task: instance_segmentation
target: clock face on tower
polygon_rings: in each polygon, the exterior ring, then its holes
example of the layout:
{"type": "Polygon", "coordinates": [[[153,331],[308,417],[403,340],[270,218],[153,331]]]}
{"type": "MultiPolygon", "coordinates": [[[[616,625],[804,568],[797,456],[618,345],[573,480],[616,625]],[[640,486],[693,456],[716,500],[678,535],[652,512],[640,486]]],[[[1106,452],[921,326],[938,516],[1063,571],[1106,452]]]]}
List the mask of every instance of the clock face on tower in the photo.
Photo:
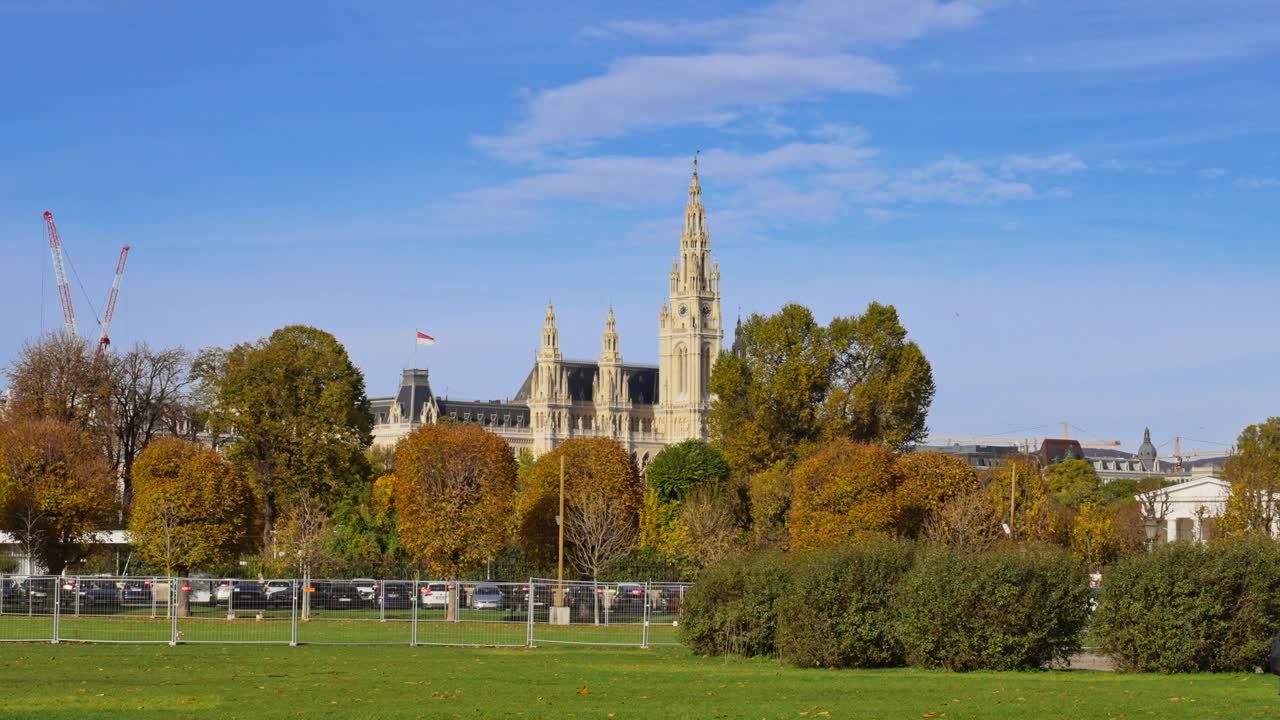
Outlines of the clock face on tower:
{"type": "Polygon", "coordinates": [[[703,315],[707,315],[710,313],[711,307],[709,303],[702,303],[701,310],[703,315]]]}
{"type": "Polygon", "coordinates": [[[685,304],[681,304],[678,311],[681,316],[685,316],[689,310],[685,304]]]}

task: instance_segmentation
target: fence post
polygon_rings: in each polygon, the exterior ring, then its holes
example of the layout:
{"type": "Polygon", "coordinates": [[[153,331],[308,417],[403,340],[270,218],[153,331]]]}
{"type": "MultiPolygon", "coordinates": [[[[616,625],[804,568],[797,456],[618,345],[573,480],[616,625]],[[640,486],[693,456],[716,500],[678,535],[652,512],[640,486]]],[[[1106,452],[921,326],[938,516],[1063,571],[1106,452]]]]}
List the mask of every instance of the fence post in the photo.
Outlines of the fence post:
{"type": "Polygon", "coordinates": [[[527,638],[526,645],[531,648],[536,647],[534,643],[534,615],[536,586],[533,578],[530,578],[528,583],[527,606],[527,638]]]}
{"type": "Polygon", "coordinates": [[[298,644],[299,624],[298,620],[299,616],[299,606],[301,599],[305,592],[305,586],[300,584],[295,580],[290,579],[291,600],[290,604],[291,616],[290,620],[291,628],[291,635],[290,646],[295,648],[298,644]]]}
{"type": "Polygon", "coordinates": [[[647,649],[649,646],[650,622],[651,586],[651,581],[646,581],[643,601],[643,614],[642,649],[647,649]]]}
{"type": "Polygon", "coordinates": [[[58,644],[60,633],[61,587],[58,577],[52,577],[54,598],[52,644],[58,644]]]}
{"type": "Polygon", "coordinates": [[[374,596],[375,602],[379,603],[379,620],[384,623],[386,622],[385,611],[385,580],[379,580],[375,582],[374,596]]]}
{"type": "Polygon", "coordinates": [[[418,645],[418,632],[419,628],[418,621],[418,611],[421,598],[419,580],[415,579],[413,583],[411,618],[411,628],[410,647],[418,645]]]}
{"type": "Polygon", "coordinates": [[[75,581],[72,588],[74,603],[74,614],[79,618],[80,612],[81,580],[82,579],[78,576],[73,580],[75,581]]]}
{"type": "Polygon", "coordinates": [[[169,577],[169,612],[171,623],[171,635],[169,645],[176,646],[179,638],[178,615],[177,616],[178,604],[178,594],[184,592],[179,578],[173,577],[169,577]]]}

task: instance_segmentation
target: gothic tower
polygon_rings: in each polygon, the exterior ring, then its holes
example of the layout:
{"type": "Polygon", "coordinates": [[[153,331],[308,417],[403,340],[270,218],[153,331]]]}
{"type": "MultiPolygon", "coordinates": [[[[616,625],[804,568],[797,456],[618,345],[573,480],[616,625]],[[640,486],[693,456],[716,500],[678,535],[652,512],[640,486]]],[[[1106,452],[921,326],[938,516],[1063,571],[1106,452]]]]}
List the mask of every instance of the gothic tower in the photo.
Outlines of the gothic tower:
{"type": "Polygon", "coordinates": [[[619,351],[619,341],[613,309],[610,307],[602,340],[602,350],[598,362],[598,372],[594,381],[593,396],[595,407],[594,429],[626,444],[629,425],[630,400],[627,387],[629,378],[623,364],[623,358],[619,351]]]}
{"type": "Polygon", "coordinates": [[[720,301],[720,277],[717,263],[712,259],[695,158],[679,252],[673,263],[669,279],[669,297],[659,313],[659,401],[655,413],[655,429],[673,442],[691,438],[707,438],[706,418],[711,398],[708,386],[711,370],[721,350],[723,331],[720,301]]]}
{"type": "Polygon", "coordinates": [[[570,430],[569,410],[571,405],[562,354],[558,346],[558,333],[553,306],[549,303],[547,307],[540,348],[536,357],[536,368],[532,378],[528,403],[530,410],[530,426],[536,437],[534,453],[540,455],[554,448],[559,438],[567,437],[570,430]]]}

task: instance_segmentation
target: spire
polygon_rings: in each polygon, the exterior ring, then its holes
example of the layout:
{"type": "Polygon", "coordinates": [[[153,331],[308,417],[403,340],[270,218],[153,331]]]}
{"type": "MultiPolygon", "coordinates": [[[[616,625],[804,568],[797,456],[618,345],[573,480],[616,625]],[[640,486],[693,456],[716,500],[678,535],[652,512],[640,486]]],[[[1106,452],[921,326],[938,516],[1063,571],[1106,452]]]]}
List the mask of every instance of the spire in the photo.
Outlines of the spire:
{"type": "Polygon", "coordinates": [[[552,305],[549,301],[546,311],[541,346],[539,354],[539,359],[559,360],[561,356],[558,346],[558,332],[555,322],[555,313],[552,305]]]}
{"type": "Polygon", "coordinates": [[[1144,439],[1138,450],[1137,454],[1140,464],[1144,470],[1149,472],[1157,469],[1156,464],[1158,452],[1151,440],[1149,428],[1144,428],[1144,439]]]}
{"type": "Polygon", "coordinates": [[[610,306],[606,321],[606,328],[602,340],[602,352],[600,358],[601,364],[621,362],[621,356],[619,352],[619,338],[616,328],[616,321],[612,306],[610,306]]]}

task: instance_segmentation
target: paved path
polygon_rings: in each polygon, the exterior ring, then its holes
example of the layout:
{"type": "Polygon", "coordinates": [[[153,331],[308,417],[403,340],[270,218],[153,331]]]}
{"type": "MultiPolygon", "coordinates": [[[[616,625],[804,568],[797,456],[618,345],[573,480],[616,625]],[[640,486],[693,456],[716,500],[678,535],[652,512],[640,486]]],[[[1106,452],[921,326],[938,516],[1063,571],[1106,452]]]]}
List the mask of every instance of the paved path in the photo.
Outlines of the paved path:
{"type": "Polygon", "coordinates": [[[1070,657],[1068,667],[1073,670],[1085,670],[1114,671],[1115,668],[1114,663],[1109,657],[1098,653],[1092,649],[1085,649],[1080,652],[1075,654],[1070,657]]]}

